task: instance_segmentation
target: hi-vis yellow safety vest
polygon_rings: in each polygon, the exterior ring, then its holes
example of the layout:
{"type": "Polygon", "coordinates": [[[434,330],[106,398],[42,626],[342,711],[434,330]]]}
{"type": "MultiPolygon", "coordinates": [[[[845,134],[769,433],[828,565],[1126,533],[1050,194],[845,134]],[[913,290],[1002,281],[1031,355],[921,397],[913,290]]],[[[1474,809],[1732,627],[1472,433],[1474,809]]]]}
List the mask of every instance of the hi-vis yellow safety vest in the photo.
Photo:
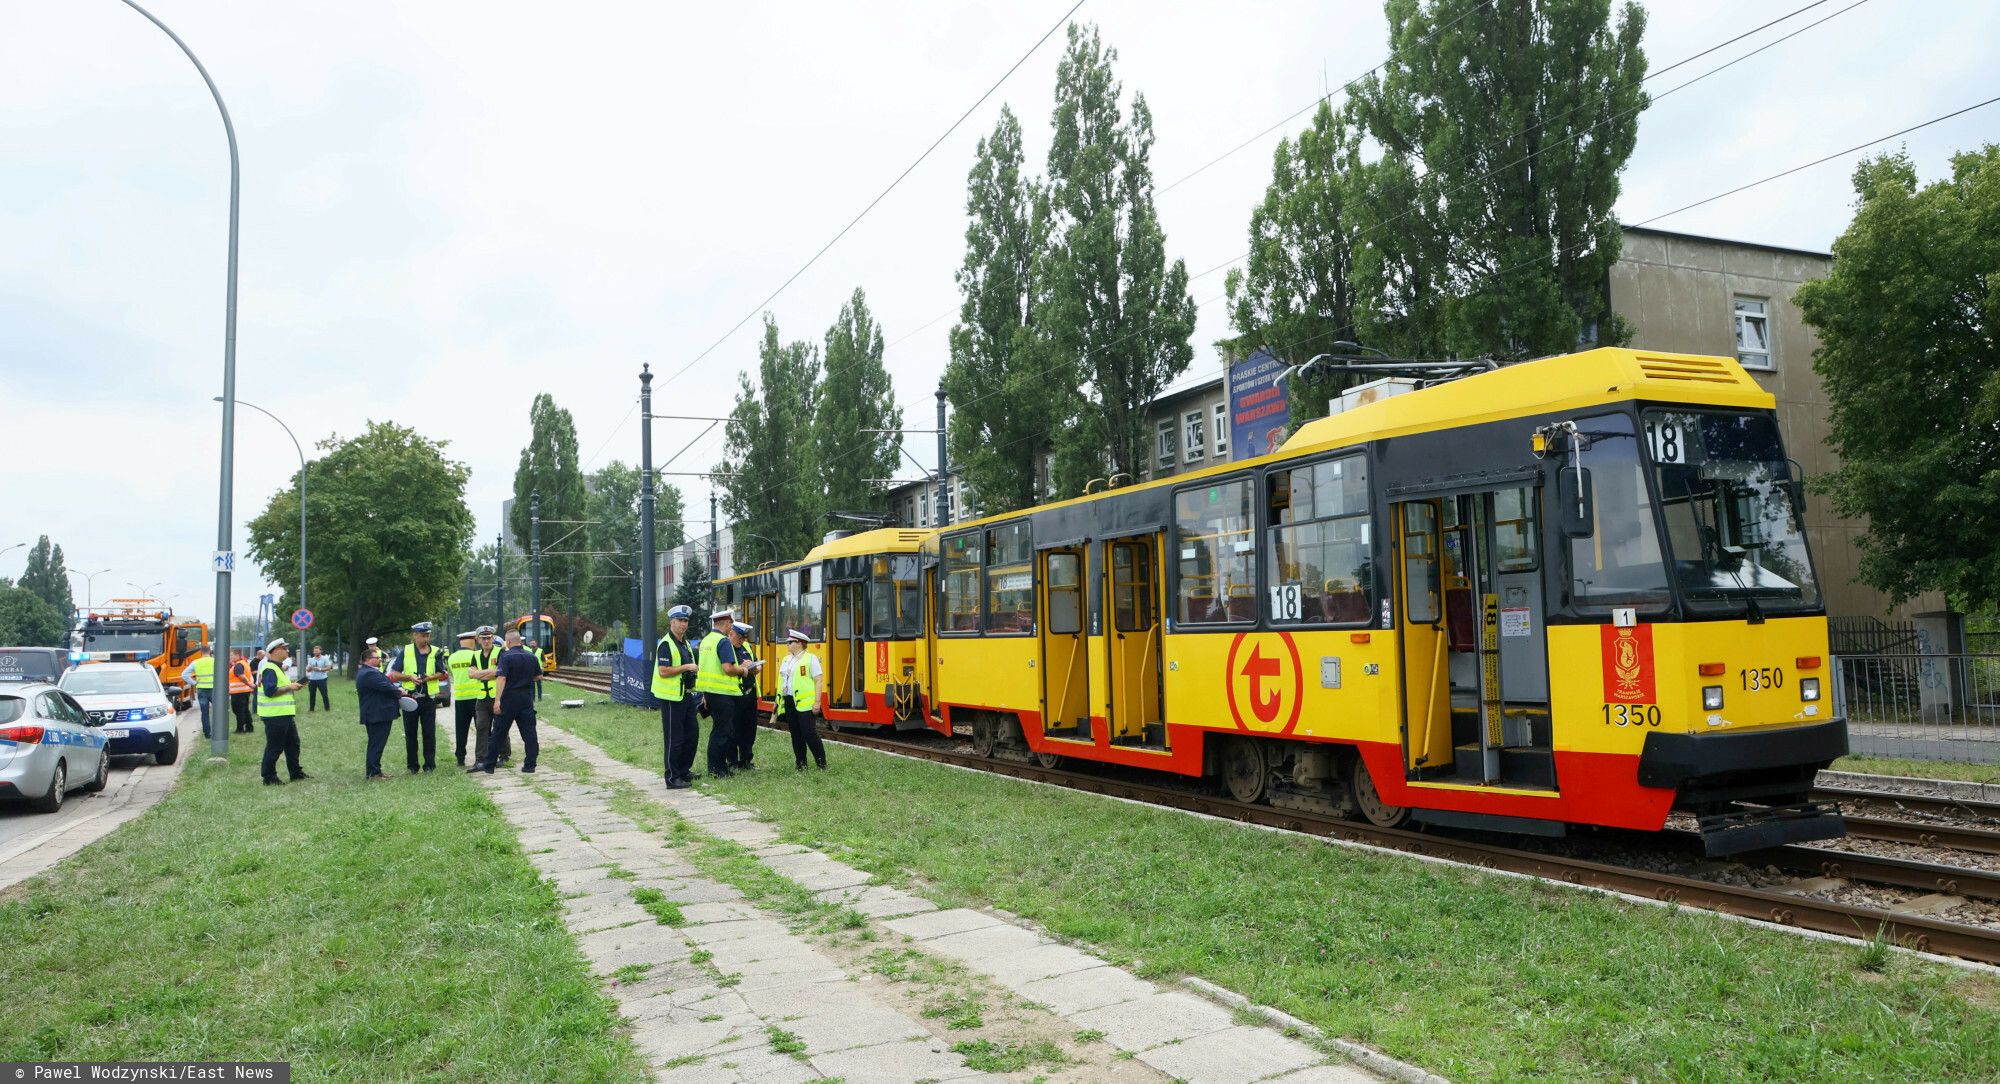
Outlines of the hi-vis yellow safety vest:
{"type": "Polygon", "coordinates": [[[259,717],[288,717],[296,715],[296,703],[292,692],[284,689],[290,682],[283,669],[267,659],[260,668],[257,708],[259,717]],[[275,674],[278,688],[283,691],[273,694],[262,692],[262,676],[266,673],[275,674]]]}
{"type": "Polygon", "coordinates": [[[492,699],[492,682],[470,677],[471,671],[489,669],[489,665],[481,660],[479,650],[471,648],[460,648],[450,654],[447,661],[451,676],[451,692],[454,700],[492,699]]]}
{"type": "MultiPolygon", "coordinates": [[[[435,646],[422,651],[414,645],[409,645],[399,651],[397,670],[422,677],[426,672],[425,661],[429,659],[429,672],[434,673],[442,672],[444,665],[444,652],[435,646]]],[[[416,681],[411,680],[397,683],[407,692],[416,692],[420,687],[416,681]]],[[[434,695],[435,685],[425,684],[421,695],[434,695]]]]}
{"type": "MultiPolygon", "coordinates": [[[[677,673],[669,676],[662,676],[658,673],[659,661],[657,652],[651,683],[651,692],[657,698],[672,702],[682,701],[684,694],[683,675],[677,673]]],[[[664,665],[673,666],[685,665],[693,659],[687,648],[668,635],[659,640],[658,647],[664,650],[668,660],[664,665]]]]}
{"type": "Polygon", "coordinates": [[[697,691],[728,696],[740,695],[742,691],[740,680],[725,673],[722,669],[718,648],[727,638],[721,632],[712,631],[700,642],[696,686],[697,691]]]}
{"type": "Polygon", "coordinates": [[[817,706],[817,687],[811,675],[811,656],[803,651],[796,660],[788,660],[787,665],[796,665],[792,684],[794,704],[797,710],[814,710],[817,706]]]}
{"type": "Polygon", "coordinates": [[[214,683],[214,658],[210,655],[204,654],[191,662],[188,667],[188,672],[193,678],[196,688],[200,690],[212,690],[214,683]]]}

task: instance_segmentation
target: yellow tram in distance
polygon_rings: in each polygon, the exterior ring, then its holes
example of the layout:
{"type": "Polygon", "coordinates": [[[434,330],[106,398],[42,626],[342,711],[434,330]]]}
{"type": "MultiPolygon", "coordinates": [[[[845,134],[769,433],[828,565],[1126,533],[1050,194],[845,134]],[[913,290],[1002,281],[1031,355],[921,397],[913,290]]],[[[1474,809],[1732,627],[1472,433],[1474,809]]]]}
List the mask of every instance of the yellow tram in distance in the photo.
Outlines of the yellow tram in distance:
{"type": "Polygon", "coordinates": [[[558,661],[555,640],[556,619],[546,614],[522,615],[507,624],[507,629],[519,633],[525,646],[536,654],[544,673],[552,673],[558,668],[558,661]]]}
{"type": "Polygon", "coordinates": [[[929,531],[886,528],[857,533],[831,535],[799,560],[720,580],[716,585],[717,606],[728,607],[757,630],[756,656],[768,664],[757,673],[759,710],[774,711],[778,685],[778,661],[784,657],[787,630],[795,627],[812,639],[806,649],[820,658],[823,668],[819,713],[830,725],[919,729],[934,725],[949,733],[925,708],[922,679],[928,665],[920,548],[929,531]]]}
{"type": "Polygon", "coordinates": [[[1802,526],[1803,487],[1781,444],[1773,400],[1732,359],[1605,348],[1536,360],[1421,386],[1405,379],[1356,390],[1269,455],[949,527],[922,537],[933,614],[927,645],[908,645],[939,732],[970,731],[978,752],[1107,762],[1217,779],[1239,800],[1361,816],[1382,827],[1410,821],[1555,836],[1578,824],[1659,831],[1675,808],[1695,815],[1712,855],[1844,834],[1839,815],[1809,800],[1815,772],[1846,751],[1846,723],[1834,713],[1826,620],[1802,526]]]}

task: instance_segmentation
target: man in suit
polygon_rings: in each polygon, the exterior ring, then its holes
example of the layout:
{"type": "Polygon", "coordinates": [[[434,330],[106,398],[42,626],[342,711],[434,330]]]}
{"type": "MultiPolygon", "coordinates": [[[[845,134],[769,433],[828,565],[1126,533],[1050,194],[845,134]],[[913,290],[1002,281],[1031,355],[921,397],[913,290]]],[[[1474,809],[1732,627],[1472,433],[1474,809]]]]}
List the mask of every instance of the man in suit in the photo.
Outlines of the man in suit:
{"type": "Polygon", "coordinates": [[[355,684],[359,705],[360,721],[367,731],[367,744],[365,765],[366,779],[373,781],[387,779],[381,768],[381,758],[395,722],[401,715],[402,690],[381,671],[382,657],[378,647],[370,646],[365,649],[361,667],[356,671],[355,684]]]}

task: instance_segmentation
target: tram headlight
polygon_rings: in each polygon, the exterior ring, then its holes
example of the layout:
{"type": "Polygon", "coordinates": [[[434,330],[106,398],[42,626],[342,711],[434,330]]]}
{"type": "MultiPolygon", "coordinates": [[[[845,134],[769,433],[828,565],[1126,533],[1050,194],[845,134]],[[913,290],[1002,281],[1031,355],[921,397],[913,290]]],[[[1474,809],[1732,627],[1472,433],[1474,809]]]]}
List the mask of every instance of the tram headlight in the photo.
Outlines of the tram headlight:
{"type": "Polygon", "coordinates": [[[1799,683],[1800,693],[1802,701],[1813,702],[1820,700],[1820,680],[1816,677],[1802,678],[1799,683]]]}
{"type": "Polygon", "coordinates": [[[1720,685],[1703,686],[1702,693],[1702,702],[1704,710],[1713,711],[1722,709],[1724,703],[1723,690],[1720,685]]]}

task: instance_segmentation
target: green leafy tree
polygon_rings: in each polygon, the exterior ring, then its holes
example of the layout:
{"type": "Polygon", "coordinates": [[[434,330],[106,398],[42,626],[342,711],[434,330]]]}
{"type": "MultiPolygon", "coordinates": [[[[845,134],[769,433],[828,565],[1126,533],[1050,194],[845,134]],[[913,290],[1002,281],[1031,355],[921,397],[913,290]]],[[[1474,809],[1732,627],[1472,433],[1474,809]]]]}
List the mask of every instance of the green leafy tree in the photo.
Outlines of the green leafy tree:
{"type": "Polygon", "coordinates": [[[857,288],[825,335],[823,380],[814,425],[820,482],[827,511],[879,512],[886,504],[886,485],[873,480],[893,478],[901,464],[899,433],[871,433],[866,430],[896,430],[902,426],[902,413],[895,400],[893,382],[883,364],[884,340],[880,325],[872,316],[862,289],[857,288]]]}
{"type": "Polygon", "coordinates": [[[748,374],[738,373],[739,387],[726,429],[731,458],[715,465],[715,481],[722,493],[724,521],[738,525],[731,561],[738,568],[800,557],[822,538],[825,506],[820,470],[810,452],[822,386],[819,352],[807,341],[781,342],[776,322],[767,312],[759,352],[758,380],[754,385],[748,374]]]}
{"type": "MultiPolygon", "coordinates": [[[[1301,365],[1341,341],[1358,341],[1355,252],[1366,247],[1347,199],[1359,166],[1358,139],[1346,119],[1323,100],[1310,125],[1296,139],[1282,139],[1273,155],[1273,177],[1262,202],[1252,212],[1249,229],[1251,246],[1246,267],[1229,272],[1226,285],[1232,324],[1241,337],[1235,345],[1243,355],[1263,346],[1289,365],[1301,365]]],[[[1324,365],[1288,380],[1293,422],[1319,416],[1328,400],[1355,380],[1329,371],[1324,365]]]]}
{"type": "MultiPolygon", "coordinates": [[[[508,526],[514,540],[524,551],[530,549],[532,496],[539,492],[542,548],[541,571],[544,599],[551,598],[550,587],[566,591],[569,578],[574,573],[580,592],[588,586],[592,565],[587,557],[573,555],[586,552],[586,535],[582,528],[588,495],[580,465],[577,435],[573,417],[567,409],[559,407],[548,393],[537,394],[530,408],[531,440],[521,451],[514,480],[514,499],[508,526]]],[[[527,613],[530,595],[520,595],[520,613],[527,613]]]]}
{"type": "MultiPolygon", "coordinates": [[[[640,556],[639,499],[641,478],[639,470],[616,460],[592,474],[588,507],[590,549],[597,553],[613,553],[619,556],[597,559],[591,592],[585,595],[585,612],[605,623],[628,620],[632,615],[632,587],[640,556]]],[[[661,485],[655,495],[656,552],[678,547],[685,537],[683,496],[676,486],[661,485]]]]}
{"type": "Polygon", "coordinates": [[[1058,66],[1046,189],[1051,213],[1046,298],[1036,319],[1061,357],[1072,361],[1090,391],[1073,423],[1056,429],[1054,484],[1058,494],[1079,493],[1089,478],[1116,472],[1137,477],[1151,445],[1146,408],[1190,362],[1196,311],[1183,261],[1166,261],[1164,234],[1155,211],[1150,153],[1154,138],[1151,111],[1142,93],[1133,95],[1129,119],[1121,111],[1122,86],[1111,71],[1117,52],[1103,45],[1094,26],[1070,25],[1067,51],[1058,66]]]}
{"type": "Polygon", "coordinates": [[[1370,242],[1386,254],[1362,268],[1377,300],[1367,307],[1384,338],[1397,346],[1437,344],[1463,355],[1533,356],[1571,350],[1593,328],[1599,342],[1622,342],[1626,332],[1607,308],[1604,279],[1623,237],[1612,211],[1645,104],[1644,10],[1625,2],[1614,26],[1611,0],[1386,0],[1391,55],[1380,74],[1366,78],[1350,99],[1365,136],[1381,146],[1383,167],[1360,178],[1373,192],[1355,204],[1370,242]]]}
{"type": "Polygon", "coordinates": [[[29,591],[65,618],[75,611],[70,581],[61,547],[52,544],[48,536],[42,535],[28,553],[24,570],[18,582],[19,587],[29,591]]]}
{"type": "Polygon", "coordinates": [[[1831,441],[1843,463],[1827,480],[1837,511],[1866,519],[1859,570],[1861,579],[1901,600],[1928,590],[1941,590],[1969,609],[2000,605],[2000,563],[1993,540],[2000,535],[2000,326],[2000,144],[1955,155],[1950,178],[1921,186],[1908,154],[1887,155],[1861,163],[1853,177],[1859,205],[1854,220],[1834,244],[1831,274],[1800,286],[1796,296],[1806,321],[1822,340],[1814,362],[1831,402],[1831,441]]]}
{"type": "Polygon", "coordinates": [[[990,514],[1036,504],[1040,458],[1054,443],[1057,426],[1078,411],[1074,366],[1060,363],[1035,325],[1042,260],[1047,244],[1047,205],[1037,181],[1025,174],[1022,127],[1012,111],[1004,107],[992,134],[980,141],[967,184],[966,255],[956,277],[963,298],[959,321],[950,334],[950,356],[942,381],[951,410],[946,432],[952,463],[990,514]]]}
{"type": "MultiPolygon", "coordinates": [[[[428,440],[414,430],[393,423],[371,422],[364,433],[349,439],[329,438],[316,447],[325,454],[312,462],[307,517],[310,545],[308,584],[314,608],[323,621],[342,630],[352,654],[367,635],[395,634],[417,620],[434,619],[449,612],[462,592],[464,561],[475,524],[463,498],[469,469],[445,456],[446,442],[428,440]]],[[[286,582],[297,566],[299,508],[296,474],[290,487],[274,496],[248,527],[250,555],[266,573],[286,582]]],[[[281,615],[297,607],[287,587],[276,608],[281,615]]]]}
{"type": "Polygon", "coordinates": [[[68,628],[65,611],[59,611],[33,591],[21,586],[0,586],[0,645],[24,647],[60,647],[68,628]]]}

